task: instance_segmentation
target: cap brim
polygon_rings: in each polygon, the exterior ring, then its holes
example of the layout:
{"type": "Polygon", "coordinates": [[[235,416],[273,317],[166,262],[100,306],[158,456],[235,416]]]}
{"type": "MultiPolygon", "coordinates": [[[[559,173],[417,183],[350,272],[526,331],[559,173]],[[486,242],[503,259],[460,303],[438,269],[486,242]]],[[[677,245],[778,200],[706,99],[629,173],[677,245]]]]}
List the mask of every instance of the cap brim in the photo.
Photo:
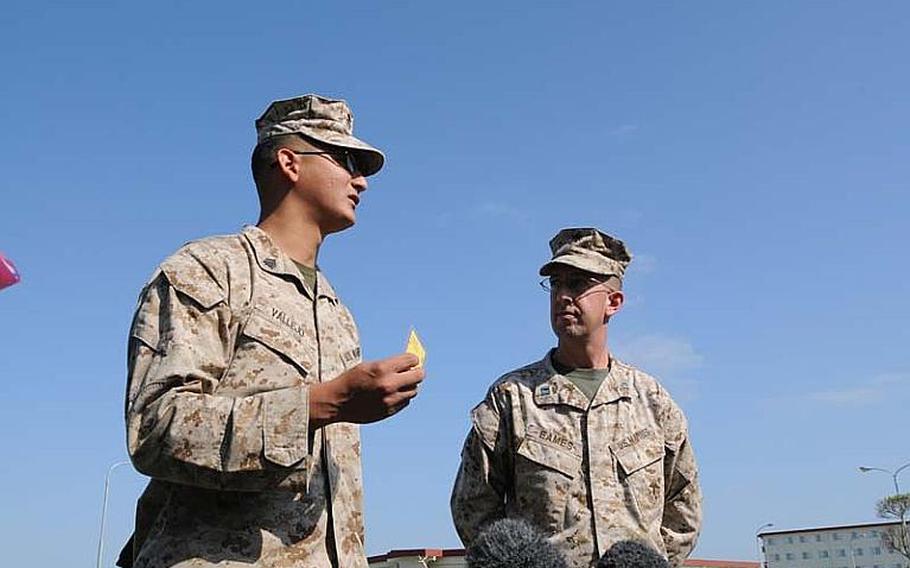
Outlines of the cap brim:
{"type": "Polygon", "coordinates": [[[379,150],[365,142],[355,137],[341,134],[336,135],[331,133],[321,132],[304,131],[302,134],[319,142],[332,146],[344,148],[352,151],[356,157],[356,161],[361,170],[360,173],[365,176],[370,176],[378,172],[383,167],[385,159],[383,153],[379,150]]]}
{"type": "Polygon", "coordinates": [[[597,271],[593,271],[590,269],[590,265],[584,263],[582,259],[578,259],[571,256],[564,257],[552,260],[546,263],[540,268],[539,273],[540,276],[550,276],[556,266],[564,266],[572,268],[596,275],[605,276],[619,276],[612,273],[604,273],[597,271]]]}

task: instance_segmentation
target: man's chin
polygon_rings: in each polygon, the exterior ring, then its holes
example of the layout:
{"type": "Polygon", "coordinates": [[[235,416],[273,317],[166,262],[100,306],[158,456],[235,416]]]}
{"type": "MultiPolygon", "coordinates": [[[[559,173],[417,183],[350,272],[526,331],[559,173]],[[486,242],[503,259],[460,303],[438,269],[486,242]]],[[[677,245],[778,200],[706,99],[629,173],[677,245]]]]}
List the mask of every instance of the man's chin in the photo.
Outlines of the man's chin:
{"type": "Polygon", "coordinates": [[[324,234],[330,234],[340,232],[349,228],[353,226],[357,219],[353,216],[352,217],[339,219],[334,223],[325,229],[324,230],[324,234]]]}
{"type": "Polygon", "coordinates": [[[554,330],[558,338],[575,339],[586,336],[584,329],[582,327],[575,324],[566,324],[568,325],[557,326],[554,330]]]}

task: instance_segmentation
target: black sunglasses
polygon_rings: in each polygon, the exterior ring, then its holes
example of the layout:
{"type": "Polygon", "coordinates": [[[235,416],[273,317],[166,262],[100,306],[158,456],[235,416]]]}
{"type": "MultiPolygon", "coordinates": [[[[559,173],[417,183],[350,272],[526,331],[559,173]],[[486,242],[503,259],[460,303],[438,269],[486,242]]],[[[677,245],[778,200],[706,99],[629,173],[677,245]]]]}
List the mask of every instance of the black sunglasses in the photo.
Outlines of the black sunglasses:
{"type": "MultiPolygon", "coordinates": [[[[288,148],[292,153],[298,155],[327,155],[332,157],[337,163],[343,167],[352,175],[354,175],[361,171],[352,152],[348,151],[299,151],[288,148]]],[[[277,164],[277,161],[272,163],[272,167],[277,164]]]]}

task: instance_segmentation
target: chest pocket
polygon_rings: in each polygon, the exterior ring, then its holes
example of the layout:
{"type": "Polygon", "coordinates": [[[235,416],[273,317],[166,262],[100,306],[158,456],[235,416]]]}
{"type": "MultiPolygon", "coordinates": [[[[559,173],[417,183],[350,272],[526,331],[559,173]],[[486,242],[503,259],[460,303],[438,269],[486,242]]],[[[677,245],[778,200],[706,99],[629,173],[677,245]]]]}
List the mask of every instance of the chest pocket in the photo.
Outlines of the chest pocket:
{"type": "Polygon", "coordinates": [[[572,479],[578,474],[582,458],[564,450],[560,450],[531,438],[525,438],[518,450],[517,454],[524,457],[537,467],[542,466],[548,470],[552,470],[572,479]]]}
{"type": "Polygon", "coordinates": [[[643,430],[632,435],[635,441],[630,443],[629,439],[609,445],[618,465],[618,474],[624,490],[627,503],[633,503],[644,520],[651,521],[662,516],[662,507],[664,491],[663,461],[665,450],[663,440],[650,430],[643,430]]]}
{"type": "Polygon", "coordinates": [[[582,458],[565,450],[556,448],[532,438],[526,437],[516,452],[514,481],[515,485],[515,507],[525,516],[530,515],[534,524],[550,532],[560,532],[566,525],[566,516],[567,504],[580,471],[582,458]]]}
{"type": "Polygon", "coordinates": [[[232,361],[219,388],[234,395],[246,395],[304,384],[314,368],[315,354],[315,336],[311,330],[285,317],[286,322],[269,316],[260,308],[254,308],[240,332],[232,361]]]}
{"type": "Polygon", "coordinates": [[[320,297],[319,312],[320,339],[323,356],[323,376],[333,377],[358,364],[362,359],[357,331],[353,319],[347,309],[339,301],[320,297]]]}

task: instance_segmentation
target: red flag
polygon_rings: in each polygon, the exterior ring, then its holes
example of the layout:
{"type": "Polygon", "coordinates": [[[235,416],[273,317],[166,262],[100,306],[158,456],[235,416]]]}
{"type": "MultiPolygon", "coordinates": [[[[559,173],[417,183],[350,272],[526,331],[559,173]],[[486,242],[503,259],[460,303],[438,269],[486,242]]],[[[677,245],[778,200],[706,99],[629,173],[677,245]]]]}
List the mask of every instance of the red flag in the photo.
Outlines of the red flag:
{"type": "Polygon", "coordinates": [[[0,255],[0,290],[13,285],[20,281],[20,276],[16,269],[10,260],[5,257],[1,252],[0,255]]]}

